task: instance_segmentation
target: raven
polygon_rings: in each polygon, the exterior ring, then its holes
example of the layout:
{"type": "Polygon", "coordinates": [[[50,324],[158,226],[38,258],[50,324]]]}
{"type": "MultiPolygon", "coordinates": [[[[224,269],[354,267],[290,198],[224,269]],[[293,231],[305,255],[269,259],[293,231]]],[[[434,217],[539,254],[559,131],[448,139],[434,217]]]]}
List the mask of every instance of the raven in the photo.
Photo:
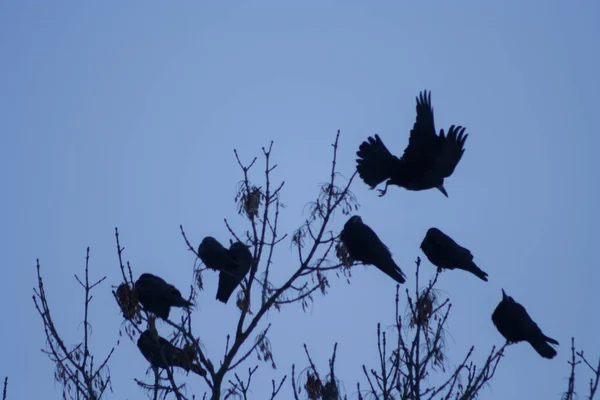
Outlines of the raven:
{"type": "Polygon", "coordinates": [[[457,244],[454,240],[437,228],[431,227],[427,232],[425,237],[422,242],[420,247],[430,262],[439,268],[454,269],[461,269],[472,273],[484,281],[488,282],[487,273],[481,270],[473,261],[473,256],[469,250],[457,244]]]}
{"type": "Polygon", "coordinates": [[[235,261],[231,256],[230,252],[217,240],[213,237],[207,236],[201,242],[198,249],[198,254],[201,260],[208,268],[219,271],[223,269],[230,270],[237,270],[237,265],[235,261]]]}
{"type": "Polygon", "coordinates": [[[229,255],[235,262],[235,269],[227,269],[228,263],[225,263],[220,272],[219,278],[218,289],[216,299],[224,303],[226,303],[235,289],[241,282],[250,269],[253,261],[253,255],[245,244],[239,241],[230,244],[229,255]]]}
{"type": "Polygon", "coordinates": [[[409,143],[400,159],[388,150],[377,134],[365,141],[359,146],[357,164],[357,170],[362,180],[372,189],[387,179],[385,189],[379,191],[381,196],[385,195],[389,184],[400,186],[412,191],[418,191],[436,188],[448,197],[444,184],[444,179],[450,177],[461,159],[464,152],[464,144],[469,134],[464,134],[466,127],[451,125],[446,135],[442,128],[438,137],[435,128],[433,110],[431,103],[431,92],[424,91],[419,93],[416,108],[417,116],[413,128],[410,133],[409,143]]]}
{"type": "Polygon", "coordinates": [[[557,351],[547,343],[558,345],[560,343],[556,340],[544,335],[538,325],[532,319],[523,306],[515,301],[512,297],[506,295],[505,291],[502,289],[503,298],[494,311],[492,315],[492,320],[497,329],[507,341],[509,343],[515,343],[523,341],[527,341],[542,357],[550,359],[557,355],[557,351]]]}
{"type": "Polygon", "coordinates": [[[405,282],[405,277],[403,273],[393,260],[391,253],[387,246],[382,242],[374,231],[367,225],[363,223],[360,216],[354,214],[345,224],[340,236],[341,240],[353,259],[364,263],[373,265],[401,284],[405,282]]]}
{"type": "Polygon", "coordinates": [[[183,350],[178,348],[164,338],[159,336],[156,330],[149,329],[141,333],[137,345],[142,354],[151,365],[155,368],[161,368],[165,369],[172,366],[180,367],[188,371],[192,371],[201,376],[206,376],[206,371],[199,365],[193,361],[193,355],[188,354],[183,350]]]}
{"type": "Polygon", "coordinates": [[[180,291],[172,285],[167,283],[160,277],[147,273],[143,273],[135,283],[135,288],[140,302],[146,310],[151,312],[164,319],[168,319],[170,311],[170,307],[189,307],[193,304],[183,298],[180,291]]]}

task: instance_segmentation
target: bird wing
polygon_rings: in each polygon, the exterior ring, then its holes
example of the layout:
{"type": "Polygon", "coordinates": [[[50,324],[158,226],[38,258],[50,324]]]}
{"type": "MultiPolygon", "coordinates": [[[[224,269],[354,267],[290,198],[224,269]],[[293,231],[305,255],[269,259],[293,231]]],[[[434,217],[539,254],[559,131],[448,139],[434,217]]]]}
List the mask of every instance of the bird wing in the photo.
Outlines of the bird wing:
{"type": "Polygon", "coordinates": [[[416,120],[410,133],[408,145],[404,151],[402,159],[407,162],[423,162],[427,160],[432,148],[436,147],[438,143],[438,137],[435,130],[433,109],[431,105],[431,92],[424,91],[420,93],[417,98],[416,113],[416,120]]]}
{"type": "Polygon", "coordinates": [[[391,257],[391,253],[388,247],[383,243],[375,232],[366,224],[363,223],[356,227],[360,229],[359,233],[361,240],[362,238],[364,248],[369,249],[372,254],[380,257],[382,256],[391,257]]]}
{"type": "Polygon", "coordinates": [[[369,138],[360,145],[356,154],[359,158],[356,160],[357,164],[357,170],[362,180],[372,188],[390,177],[397,168],[400,159],[391,153],[377,134],[369,138]]]}
{"type": "Polygon", "coordinates": [[[465,150],[464,145],[469,134],[463,134],[466,128],[459,126],[452,125],[448,131],[448,135],[445,135],[443,129],[440,133],[440,146],[435,161],[434,170],[434,174],[443,178],[449,177],[453,172],[462,157],[465,150]]]}
{"type": "Polygon", "coordinates": [[[533,320],[524,307],[519,303],[515,302],[513,308],[513,312],[515,319],[521,327],[525,340],[529,339],[533,336],[542,334],[541,330],[534,320],[533,320]]]}
{"type": "Polygon", "coordinates": [[[241,242],[237,241],[239,242],[232,243],[229,250],[229,253],[232,259],[236,262],[237,266],[237,272],[243,277],[249,271],[253,261],[253,256],[248,247],[241,242]]]}
{"type": "MultiPolygon", "coordinates": [[[[435,235],[435,240],[438,246],[447,254],[456,255],[464,257],[468,260],[472,260],[473,256],[469,249],[461,246],[448,235],[438,230],[439,234],[435,235]]],[[[455,260],[458,262],[459,260],[455,260]]]]}

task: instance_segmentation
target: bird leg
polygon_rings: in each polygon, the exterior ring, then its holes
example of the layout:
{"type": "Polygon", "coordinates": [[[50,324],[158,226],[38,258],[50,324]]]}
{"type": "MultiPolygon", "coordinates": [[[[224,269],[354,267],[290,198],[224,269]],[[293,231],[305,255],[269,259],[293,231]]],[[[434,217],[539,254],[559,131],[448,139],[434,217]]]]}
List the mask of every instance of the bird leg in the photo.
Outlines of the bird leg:
{"type": "Polygon", "coordinates": [[[387,192],[388,187],[389,183],[389,179],[387,182],[386,180],[386,184],[384,189],[383,190],[379,189],[378,188],[379,195],[377,196],[381,197],[384,196],[387,192]]]}

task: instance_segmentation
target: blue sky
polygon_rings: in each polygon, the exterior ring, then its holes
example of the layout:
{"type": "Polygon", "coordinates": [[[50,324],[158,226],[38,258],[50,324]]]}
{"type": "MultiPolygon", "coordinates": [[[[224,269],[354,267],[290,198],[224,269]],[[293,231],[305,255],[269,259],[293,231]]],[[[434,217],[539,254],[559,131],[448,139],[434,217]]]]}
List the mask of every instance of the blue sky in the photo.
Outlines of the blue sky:
{"type": "MultiPolygon", "coordinates": [[[[598,311],[600,275],[596,256],[599,194],[595,152],[600,145],[594,121],[600,88],[598,51],[600,6],[593,2],[420,2],[228,2],[78,2],[10,0],[0,2],[0,172],[4,191],[0,205],[5,212],[0,225],[4,278],[0,282],[0,302],[5,305],[0,376],[9,375],[10,399],[60,398],[60,388],[53,383],[53,366],[40,351],[44,344],[42,325],[30,299],[35,281],[35,258],[40,258],[55,321],[71,344],[81,335],[82,293],[72,275],[83,271],[86,246],[91,246],[92,277],[109,276],[92,303],[93,349],[101,356],[117,342],[121,318],[108,287],[120,282],[113,232],[117,225],[135,276],[150,271],[183,289],[189,285],[194,261],[178,232],[180,223],[196,245],[206,234],[228,241],[223,219],[228,216],[239,230],[245,227],[232,201],[240,174],[231,148],[236,147],[245,161],[260,153],[260,148],[274,139],[275,178],[286,180],[281,228],[290,233],[301,223],[303,206],[317,194],[318,184],[327,180],[332,141],[338,128],[342,130],[339,167],[348,176],[353,172],[358,144],[377,132],[393,152],[401,154],[414,121],[415,97],[421,89],[431,89],[437,128],[464,124],[469,134],[464,157],[446,186],[450,199],[435,191],[415,193],[392,187],[383,199],[357,179],[352,188],[362,206],[359,213],[390,248],[412,282],[413,263],[426,230],[435,225],[471,249],[479,266],[490,274],[488,284],[460,271],[443,273],[439,287],[452,298],[450,361],[457,362],[473,343],[480,362],[492,346],[504,343],[489,317],[501,298],[501,287],[523,304],[546,333],[561,343],[556,359],[543,360],[526,344],[510,347],[490,387],[483,390],[481,399],[558,399],[567,384],[570,336],[591,355],[600,356],[598,311]]],[[[289,373],[292,362],[306,366],[301,343],[306,343],[323,369],[334,343],[339,341],[338,374],[352,395],[363,364],[376,366],[376,323],[392,324],[395,283],[374,268],[357,267],[350,285],[331,277],[332,288],[305,314],[298,305],[268,315],[277,370],[263,366],[264,378],[289,373]]],[[[205,279],[209,289],[198,298],[196,328],[212,355],[221,354],[225,334],[233,328],[239,310],[214,301],[216,275],[205,279]]],[[[110,366],[117,398],[141,398],[133,377],[143,378],[147,363],[127,338],[118,347],[110,366]]],[[[274,280],[294,268],[295,257],[285,243],[276,254],[274,280]]],[[[267,379],[253,387],[257,399],[271,387],[267,379]]],[[[338,215],[332,226],[340,230],[346,219],[338,215]]],[[[426,277],[435,269],[425,261],[426,277]]]]}

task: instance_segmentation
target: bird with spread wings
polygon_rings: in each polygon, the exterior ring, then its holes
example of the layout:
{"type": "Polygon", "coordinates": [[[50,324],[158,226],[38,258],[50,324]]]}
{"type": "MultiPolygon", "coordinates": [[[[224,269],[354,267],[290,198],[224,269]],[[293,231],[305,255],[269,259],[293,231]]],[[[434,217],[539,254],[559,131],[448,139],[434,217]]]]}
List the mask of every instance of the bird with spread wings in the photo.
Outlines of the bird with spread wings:
{"type": "Polygon", "coordinates": [[[431,93],[423,90],[416,99],[416,121],[410,133],[409,143],[400,159],[388,150],[379,136],[370,137],[359,146],[357,164],[357,170],[362,180],[372,189],[386,180],[385,188],[379,191],[380,197],[386,194],[389,185],[396,185],[412,191],[418,191],[436,188],[448,197],[444,184],[444,180],[451,176],[462,157],[464,152],[464,144],[469,134],[464,134],[466,127],[452,125],[446,134],[442,128],[438,136],[435,127],[433,109],[431,102],[431,93]]]}

